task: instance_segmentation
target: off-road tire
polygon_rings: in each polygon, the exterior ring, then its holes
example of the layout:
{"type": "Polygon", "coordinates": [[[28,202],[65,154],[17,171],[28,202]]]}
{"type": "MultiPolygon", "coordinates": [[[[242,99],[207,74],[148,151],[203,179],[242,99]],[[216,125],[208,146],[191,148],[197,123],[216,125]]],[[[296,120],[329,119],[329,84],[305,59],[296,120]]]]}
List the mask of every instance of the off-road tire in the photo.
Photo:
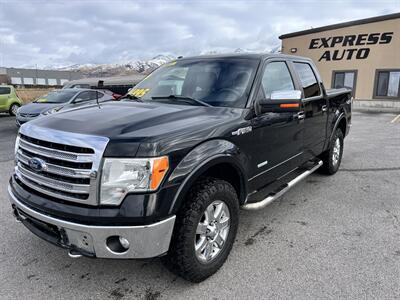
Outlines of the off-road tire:
{"type": "Polygon", "coordinates": [[[10,106],[9,111],[9,115],[11,116],[15,116],[16,114],[14,112],[14,108],[17,107],[18,107],[19,109],[20,105],[16,103],[14,103],[10,106]]]}
{"type": "Polygon", "coordinates": [[[338,170],[340,166],[342,158],[343,153],[344,139],[343,132],[338,128],[333,135],[331,140],[330,143],[329,149],[324,152],[320,157],[322,159],[323,163],[323,164],[320,169],[321,173],[328,174],[326,175],[331,175],[335,174],[338,170]],[[340,144],[339,156],[337,162],[338,163],[334,163],[335,159],[334,158],[334,154],[335,144],[338,139],[340,144]]]}
{"type": "Polygon", "coordinates": [[[212,275],[223,265],[231,250],[236,236],[239,218],[239,203],[237,194],[232,185],[225,181],[213,178],[204,178],[195,183],[188,194],[182,207],[177,215],[176,221],[169,251],[167,255],[163,257],[163,261],[166,267],[172,272],[191,282],[200,282],[212,275]],[[229,232],[221,252],[211,261],[205,264],[200,262],[195,253],[195,246],[194,244],[197,226],[207,207],[216,200],[222,201],[228,206],[230,217],[230,224],[229,232]]]}

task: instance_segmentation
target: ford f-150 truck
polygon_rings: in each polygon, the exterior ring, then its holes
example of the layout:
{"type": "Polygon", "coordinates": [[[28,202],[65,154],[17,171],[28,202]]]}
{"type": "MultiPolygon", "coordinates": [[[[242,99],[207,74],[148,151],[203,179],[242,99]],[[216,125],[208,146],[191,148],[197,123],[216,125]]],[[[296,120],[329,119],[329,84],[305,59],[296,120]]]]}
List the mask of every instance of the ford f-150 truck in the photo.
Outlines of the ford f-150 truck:
{"type": "Polygon", "coordinates": [[[81,109],[58,113],[26,123],[20,128],[15,147],[16,161],[15,171],[10,180],[8,190],[13,211],[16,218],[35,234],[51,243],[67,249],[71,257],[96,257],[101,258],[138,259],[162,256],[167,268],[186,279],[195,282],[202,281],[217,271],[225,261],[234,243],[239,223],[239,208],[254,210],[263,208],[317,169],[328,174],[335,174],[340,166],[345,138],[349,131],[351,120],[351,90],[326,90],[312,61],[306,58],[273,54],[236,54],[182,58],[166,64],[154,71],[126,95],[124,101],[97,104],[81,109]]]}

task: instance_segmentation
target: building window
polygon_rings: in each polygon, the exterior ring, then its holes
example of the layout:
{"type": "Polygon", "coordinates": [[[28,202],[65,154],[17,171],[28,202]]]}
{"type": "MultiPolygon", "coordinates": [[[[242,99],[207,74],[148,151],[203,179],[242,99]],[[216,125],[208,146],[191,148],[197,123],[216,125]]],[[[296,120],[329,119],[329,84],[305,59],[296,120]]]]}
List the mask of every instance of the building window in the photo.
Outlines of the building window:
{"type": "Polygon", "coordinates": [[[332,88],[348,88],[352,90],[352,95],[355,96],[356,85],[357,75],[357,71],[355,70],[347,70],[345,71],[333,71],[332,88]]]}
{"type": "Polygon", "coordinates": [[[46,85],[46,79],[44,78],[37,78],[36,80],[36,84],[39,85],[46,85]]]}
{"type": "Polygon", "coordinates": [[[48,85],[52,86],[57,85],[57,79],[48,79],[48,85]]]}
{"type": "Polygon", "coordinates": [[[23,79],[24,84],[31,85],[33,85],[33,78],[25,77],[23,79]]]}
{"type": "Polygon", "coordinates": [[[375,83],[375,87],[374,98],[391,98],[400,99],[400,70],[377,70],[375,83]]]}
{"type": "Polygon", "coordinates": [[[21,77],[11,77],[11,83],[14,84],[22,84],[22,80],[21,77]]]}

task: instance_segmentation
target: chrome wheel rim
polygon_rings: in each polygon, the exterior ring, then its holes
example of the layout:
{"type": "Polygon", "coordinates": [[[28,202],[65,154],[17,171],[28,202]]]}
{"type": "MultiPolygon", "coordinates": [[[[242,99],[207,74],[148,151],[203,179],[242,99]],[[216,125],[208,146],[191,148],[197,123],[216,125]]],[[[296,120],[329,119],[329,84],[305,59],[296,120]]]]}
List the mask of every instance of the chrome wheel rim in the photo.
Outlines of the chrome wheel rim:
{"type": "Polygon", "coordinates": [[[11,110],[11,111],[15,116],[17,114],[18,106],[16,105],[12,105],[11,110]]]}
{"type": "Polygon", "coordinates": [[[341,148],[340,140],[338,137],[335,141],[332,156],[332,161],[333,165],[337,165],[339,161],[340,156],[340,152],[341,148]]]}
{"type": "Polygon", "coordinates": [[[215,259],[224,247],[229,233],[230,225],[230,215],[228,206],[222,201],[218,200],[211,203],[204,212],[197,226],[194,244],[197,259],[202,263],[208,263],[215,259]]]}

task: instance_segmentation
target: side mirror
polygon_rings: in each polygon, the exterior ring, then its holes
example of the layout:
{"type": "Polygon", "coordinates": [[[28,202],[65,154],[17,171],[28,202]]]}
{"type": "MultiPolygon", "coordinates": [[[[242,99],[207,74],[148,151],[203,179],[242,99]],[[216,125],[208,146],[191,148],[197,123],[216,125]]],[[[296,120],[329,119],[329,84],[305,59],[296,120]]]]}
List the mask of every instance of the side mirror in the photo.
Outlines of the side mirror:
{"type": "Polygon", "coordinates": [[[261,108],[261,112],[294,112],[300,110],[301,102],[301,91],[297,90],[284,90],[280,91],[273,91],[269,99],[262,99],[258,102],[261,108]]]}

